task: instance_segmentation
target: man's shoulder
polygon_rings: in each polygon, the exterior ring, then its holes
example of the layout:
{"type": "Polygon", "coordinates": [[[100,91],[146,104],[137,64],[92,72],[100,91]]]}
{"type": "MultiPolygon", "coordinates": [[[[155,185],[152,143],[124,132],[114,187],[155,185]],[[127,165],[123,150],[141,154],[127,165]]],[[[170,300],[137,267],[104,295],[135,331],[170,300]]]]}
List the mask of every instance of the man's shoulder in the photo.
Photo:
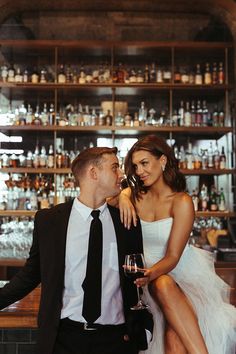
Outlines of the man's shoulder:
{"type": "Polygon", "coordinates": [[[60,213],[70,212],[72,207],[73,201],[72,199],[71,201],[63,203],[58,204],[50,208],[48,208],[42,209],[37,211],[35,217],[38,219],[49,217],[49,218],[55,216],[55,214],[60,213]]]}

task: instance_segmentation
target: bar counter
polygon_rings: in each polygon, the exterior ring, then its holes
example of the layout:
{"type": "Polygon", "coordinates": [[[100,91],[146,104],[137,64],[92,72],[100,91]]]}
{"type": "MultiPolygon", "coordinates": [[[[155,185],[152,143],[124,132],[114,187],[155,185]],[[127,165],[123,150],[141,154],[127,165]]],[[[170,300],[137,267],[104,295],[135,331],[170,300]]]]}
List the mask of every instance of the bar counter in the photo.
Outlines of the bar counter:
{"type": "MultiPolygon", "coordinates": [[[[40,287],[38,287],[23,299],[11,305],[0,312],[0,328],[37,328],[37,314],[39,305],[40,291],[40,287]]],[[[231,303],[236,306],[236,262],[216,262],[215,266],[216,270],[220,277],[224,280],[230,285],[231,289],[231,303]]]]}

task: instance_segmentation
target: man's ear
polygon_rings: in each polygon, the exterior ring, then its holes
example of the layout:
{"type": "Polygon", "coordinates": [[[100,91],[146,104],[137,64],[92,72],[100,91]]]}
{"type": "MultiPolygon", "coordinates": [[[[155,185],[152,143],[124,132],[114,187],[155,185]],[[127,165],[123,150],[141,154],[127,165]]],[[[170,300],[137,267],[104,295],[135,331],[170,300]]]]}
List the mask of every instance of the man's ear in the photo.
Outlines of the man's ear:
{"type": "Polygon", "coordinates": [[[88,170],[89,177],[94,180],[96,180],[98,178],[97,169],[94,165],[91,165],[88,170]]]}

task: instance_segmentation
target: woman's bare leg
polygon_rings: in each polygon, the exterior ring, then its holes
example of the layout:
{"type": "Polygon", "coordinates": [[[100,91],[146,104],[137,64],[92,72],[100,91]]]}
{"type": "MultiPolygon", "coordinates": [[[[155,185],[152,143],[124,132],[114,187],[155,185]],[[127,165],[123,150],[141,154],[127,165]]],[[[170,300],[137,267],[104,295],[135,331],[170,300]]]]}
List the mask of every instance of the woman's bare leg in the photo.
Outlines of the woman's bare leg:
{"type": "Polygon", "coordinates": [[[165,354],[188,354],[182,342],[179,337],[173,329],[168,325],[166,325],[165,332],[165,354]]]}
{"type": "Polygon", "coordinates": [[[199,327],[197,318],[188,300],[184,294],[172,278],[171,276],[167,275],[162,275],[157,279],[153,281],[150,285],[150,291],[153,297],[157,302],[160,306],[169,325],[176,333],[179,337],[184,346],[189,354],[209,354],[207,349],[199,327]]]}

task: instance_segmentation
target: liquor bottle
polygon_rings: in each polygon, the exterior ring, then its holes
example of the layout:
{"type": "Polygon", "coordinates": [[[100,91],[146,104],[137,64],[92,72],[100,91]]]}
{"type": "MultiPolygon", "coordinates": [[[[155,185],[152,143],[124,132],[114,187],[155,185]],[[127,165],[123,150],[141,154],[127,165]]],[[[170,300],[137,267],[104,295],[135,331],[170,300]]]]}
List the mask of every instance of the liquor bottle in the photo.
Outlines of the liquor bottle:
{"type": "Polygon", "coordinates": [[[46,126],[47,125],[49,124],[48,115],[47,105],[45,102],[43,106],[43,112],[42,110],[41,117],[42,125],[46,126]]]}
{"type": "Polygon", "coordinates": [[[141,126],[145,124],[147,117],[147,108],[145,107],[145,103],[143,102],[141,102],[141,108],[140,106],[138,115],[139,121],[141,126]]]}
{"type": "Polygon", "coordinates": [[[215,62],[213,63],[212,76],[212,84],[218,84],[218,76],[217,63],[215,62]]]}
{"type": "Polygon", "coordinates": [[[117,112],[116,116],[115,117],[115,125],[118,126],[124,126],[124,117],[121,112],[117,112]]]}
{"type": "Polygon", "coordinates": [[[188,101],[186,103],[186,109],[184,113],[184,126],[191,126],[192,120],[191,118],[190,105],[188,101]]]}
{"type": "Polygon", "coordinates": [[[208,126],[209,116],[209,112],[207,106],[206,100],[203,100],[202,105],[202,126],[208,126]]]}
{"type": "Polygon", "coordinates": [[[23,73],[23,81],[24,83],[28,83],[29,81],[29,73],[27,69],[25,69],[23,73]]]}
{"type": "Polygon", "coordinates": [[[29,168],[33,167],[33,155],[32,151],[28,151],[27,153],[26,160],[26,167],[29,168]]]}
{"type": "Polygon", "coordinates": [[[42,146],[41,151],[39,158],[39,162],[40,168],[42,168],[46,167],[47,161],[46,149],[45,146],[42,146]]]}
{"type": "Polygon", "coordinates": [[[196,148],[194,148],[193,151],[193,159],[194,169],[201,169],[202,167],[202,161],[201,157],[196,148]]]}
{"type": "Polygon", "coordinates": [[[215,105],[214,108],[214,110],[212,114],[212,126],[217,127],[219,126],[219,114],[217,105],[215,105]]]}
{"type": "Polygon", "coordinates": [[[216,141],[214,153],[213,159],[214,163],[214,167],[215,169],[219,169],[220,167],[220,153],[218,148],[218,144],[217,141],[216,141]]]}
{"type": "MultiPolygon", "coordinates": [[[[86,74],[83,64],[81,64],[79,72],[78,79],[79,84],[85,84],[86,82],[86,74]]],[[[99,69],[98,71],[98,83],[99,81],[99,69]]]]}
{"type": "Polygon", "coordinates": [[[55,114],[54,105],[52,102],[50,105],[48,118],[49,124],[50,125],[54,125],[55,123],[55,114]]]}
{"type": "Polygon", "coordinates": [[[199,200],[198,195],[195,189],[192,191],[192,199],[195,213],[197,210],[198,212],[199,204],[199,200]]]}
{"type": "Polygon", "coordinates": [[[28,125],[32,124],[34,117],[32,108],[30,104],[28,104],[26,116],[26,124],[28,125]]]}
{"type": "Polygon", "coordinates": [[[201,102],[199,99],[197,102],[196,117],[196,126],[201,126],[202,124],[202,113],[201,102]]]}
{"type": "Polygon", "coordinates": [[[91,115],[91,126],[99,125],[98,124],[98,117],[96,113],[96,111],[93,107],[91,115]]]}
{"type": "Polygon", "coordinates": [[[166,83],[170,83],[171,81],[171,70],[168,68],[164,68],[163,73],[163,82],[166,83]]]}
{"type": "Polygon", "coordinates": [[[134,114],[133,126],[136,127],[140,126],[139,121],[138,114],[136,111],[134,114]]]}
{"type": "Polygon", "coordinates": [[[191,106],[191,125],[194,126],[195,126],[196,122],[196,112],[195,107],[195,103],[192,99],[191,106]]]}
{"type": "Polygon", "coordinates": [[[219,125],[219,127],[224,127],[225,123],[225,114],[223,109],[221,108],[218,115],[219,125]]]}
{"type": "Polygon", "coordinates": [[[117,82],[120,83],[124,83],[124,79],[125,75],[123,65],[124,64],[120,63],[118,64],[117,75],[117,82]]]}
{"type": "Polygon", "coordinates": [[[111,111],[109,110],[108,109],[107,113],[104,118],[105,122],[105,125],[110,126],[112,125],[113,118],[111,114],[111,111]]]}
{"type": "Polygon", "coordinates": [[[176,67],[174,75],[174,83],[181,83],[181,75],[180,71],[178,67],[176,67]]]}
{"type": "Polygon", "coordinates": [[[222,148],[220,156],[220,161],[219,168],[221,169],[225,169],[226,167],[226,157],[224,149],[224,146],[222,146],[222,148]]]}
{"type": "Polygon", "coordinates": [[[128,113],[130,112],[127,112],[124,117],[124,123],[126,127],[131,127],[133,122],[132,120],[132,116],[128,113]]]}
{"type": "Polygon", "coordinates": [[[150,73],[150,81],[151,83],[155,83],[157,81],[157,77],[156,66],[154,62],[151,64],[150,73]]]}
{"type": "Polygon", "coordinates": [[[163,83],[163,73],[161,69],[158,69],[156,73],[156,82],[159,83],[163,83]]]}
{"type": "Polygon", "coordinates": [[[14,66],[12,63],[8,69],[8,72],[7,81],[12,83],[15,82],[15,71],[14,66]]]}
{"type": "Polygon", "coordinates": [[[49,146],[49,150],[47,160],[47,167],[49,168],[53,168],[54,166],[54,155],[53,146],[52,144],[49,146]]]}
{"type": "Polygon", "coordinates": [[[34,153],[32,158],[33,162],[33,167],[35,168],[39,168],[40,166],[40,160],[39,151],[39,147],[40,146],[36,145],[34,153]]]}
{"type": "Polygon", "coordinates": [[[219,211],[225,211],[226,209],[226,203],[225,196],[223,188],[220,188],[220,192],[219,203],[219,211]]]}
{"type": "Polygon", "coordinates": [[[40,72],[39,81],[39,82],[43,84],[47,82],[47,77],[46,79],[47,74],[47,70],[44,68],[42,68],[40,72]]]}
{"type": "Polygon", "coordinates": [[[39,81],[39,77],[36,67],[33,69],[33,71],[31,75],[31,81],[33,84],[37,84],[39,81]]]}
{"type": "Polygon", "coordinates": [[[149,67],[146,63],[144,73],[144,81],[145,83],[149,83],[150,81],[150,76],[149,67]]]}
{"type": "Polygon", "coordinates": [[[210,142],[210,146],[209,146],[207,154],[208,162],[208,168],[212,168],[214,167],[214,163],[213,154],[212,142],[210,142]]]}
{"type": "Polygon", "coordinates": [[[199,197],[199,210],[202,211],[207,211],[208,207],[208,195],[207,186],[204,184],[203,184],[200,190],[199,197]]]}
{"type": "Polygon", "coordinates": [[[180,148],[179,155],[179,168],[182,169],[187,169],[187,161],[185,151],[183,144],[180,148]]]}
{"type": "Polygon", "coordinates": [[[21,73],[21,71],[19,67],[17,67],[15,77],[15,81],[16,83],[20,83],[23,82],[23,77],[21,73]]]}
{"type": "Polygon", "coordinates": [[[19,121],[19,125],[25,125],[26,123],[26,117],[27,111],[24,105],[24,103],[22,103],[22,104],[19,108],[19,115],[18,119],[19,121]]]}
{"type": "Polygon", "coordinates": [[[210,67],[209,63],[206,63],[205,67],[204,78],[204,84],[208,85],[212,84],[212,75],[210,71],[210,67]]]}
{"type": "Polygon", "coordinates": [[[39,109],[39,104],[38,106],[37,104],[36,109],[32,123],[34,125],[42,125],[41,116],[40,118],[39,109]]]}
{"type": "Polygon", "coordinates": [[[202,165],[202,169],[207,169],[208,167],[208,161],[207,150],[205,149],[201,149],[201,157],[202,165]]]}
{"type": "Polygon", "coordinates": [[[197,64],[196,67],[195,82],[196,85],[202,85],[203,81],[203,77],[201,71],[200,64],[197,64]]]}
{"type": "Polygon", "coordinates": [[[64,65],[62,65],[64,64],[60,65],[60,67],[57,78],[58,83],[59,83],[61,84],[66,82],[66,77],[64,69],[64,65]]]}
{"type": "Polygon", "coordinates": [[[188,144],[188,148],[186,152],[187,168],[188,169],[193,169],[194,167],[193,158],[192,147],[192,143],[189,142],[188,144]]]}
{"type": "Polygon", "coordinates": [[[212,211],[216,211],[218,210],[217,199],[217,195],[215,186],[213,185],[211,188],[209,199],[209,209],[212,211]]]}
{"type": "Polygon", "coordinates": [[[184,101],[181,101],[180,104],[180,106],[178,110],[178,125],[180,126],[184,126],[184,116],[185,112],[184,105],[184,101]]]}
{"type": "Polygon", "coordinates": [[[220,84],[224,84],[225,80],[224,68],[223,67],[223,62],[221,62],[219,63],[218,74],[218,83],[220,84]]]}
{"type": "MultiPolygon", "coordinates": [[[[144,74],[142,70],[138,70],[137,77],[137,83],[143,83],[144,81],[144,74]]],[[[125,83],[125,80],[124,81],[125,83]]]]}

